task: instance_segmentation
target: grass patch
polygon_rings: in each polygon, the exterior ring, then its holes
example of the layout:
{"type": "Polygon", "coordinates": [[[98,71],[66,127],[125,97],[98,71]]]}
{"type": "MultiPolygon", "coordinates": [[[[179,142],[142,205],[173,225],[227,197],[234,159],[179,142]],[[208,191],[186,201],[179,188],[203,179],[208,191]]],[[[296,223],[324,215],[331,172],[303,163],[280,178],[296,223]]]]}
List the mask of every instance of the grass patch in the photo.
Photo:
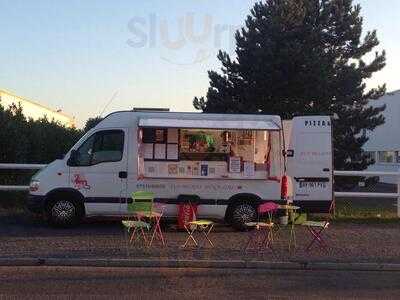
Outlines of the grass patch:
{"type": "Polygon", "coordinates": [[[345,221],[359,223],[385,222],[384,223],[398,222],[400,220],[397,216],[397,199],[387,199],[359,198],[347,199],[341,198],[343,199],[336,199],[336,204],[335,219],[338,221],[345,221]]]}
{"type": "MultiPolygon", "coordinates": [[[[0,212],[3,216],[5,214],[9,214],[20,213],[26,211],[26,201],[28,193],[27,191],[0,191],[0,212]]],[[[33,175],[38,171],[35,170],[0,170],[0,185],[18,185],[16,186],[25,185],[23,186],[29,185],[30,180],[33,175]]]]}
{"type": "Polygon", "coordinates": [[[26,209],[26,201],[28,193],[29,192],[18,192],[12,191],[8,192],[4,191],[0,191],[0,213],[13,213],[24,212],[26,209]]]}

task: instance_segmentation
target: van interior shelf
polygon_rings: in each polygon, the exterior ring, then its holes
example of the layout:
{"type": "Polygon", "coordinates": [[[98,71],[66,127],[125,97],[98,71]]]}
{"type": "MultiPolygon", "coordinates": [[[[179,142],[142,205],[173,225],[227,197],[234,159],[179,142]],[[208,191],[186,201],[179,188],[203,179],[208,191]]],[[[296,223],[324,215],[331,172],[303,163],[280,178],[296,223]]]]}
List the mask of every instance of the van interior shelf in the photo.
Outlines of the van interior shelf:
{"type": "Polygon", "coordinates": [[[214,152],[181,152],[180,155],[180,160],[190,160],[195,161],[199,160],[212,161],[226,161],[228,156],[228,153],[214,152]]]}

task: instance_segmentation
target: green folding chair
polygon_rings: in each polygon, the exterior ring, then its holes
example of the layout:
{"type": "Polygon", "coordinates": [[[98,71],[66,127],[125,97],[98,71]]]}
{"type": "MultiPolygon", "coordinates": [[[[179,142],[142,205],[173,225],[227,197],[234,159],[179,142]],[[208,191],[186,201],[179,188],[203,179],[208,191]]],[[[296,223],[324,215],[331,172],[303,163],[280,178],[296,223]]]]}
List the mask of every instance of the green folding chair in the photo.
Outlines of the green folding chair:
{"type": "Polygon", "coordinates": [[[123,225],[129,233],[131,233],[130,239],[130,243],[134,243],[139,240],[142,239],[147,246],[148,241],[146,233],[150,233],[149,232],[151,228],[151,224],[142,220],[142,216],[152,213],[154,197],[154,193],[150,192],[142,191],[139,191],[132,193],[132,202],[128,204],[128,212],[131,219],[121,221],[123,225]]]}
{"type": "Polygon", "coordinates": [[[152,233],[150,241],[148,245],[150,248],[155,238],[158,238],[161,242],[164,247],[166,244],[161,228],[160,223],[162,217],[165,209],[165,205],[158,203],[154,203],[154,193],[148,192],[139,191],[132,194],[133,199],[135,204],[135,213],[139,221],[145,220],[150,224],[152,233]]]}

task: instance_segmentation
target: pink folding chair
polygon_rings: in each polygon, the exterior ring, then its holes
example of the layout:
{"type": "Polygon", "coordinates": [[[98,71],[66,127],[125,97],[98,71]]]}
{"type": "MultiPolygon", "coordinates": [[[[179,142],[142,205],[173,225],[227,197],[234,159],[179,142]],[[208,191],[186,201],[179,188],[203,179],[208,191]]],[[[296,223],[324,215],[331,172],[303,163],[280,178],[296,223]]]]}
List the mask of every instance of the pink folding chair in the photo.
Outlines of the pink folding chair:
{"type": "Polygon", "coordinates": [[[161,229],[160,222],[166,208],[166,205],[161,203],[154,203],[154,212],[153,212],[155,219],[152,237],[151,238],[149,246],[151,246],[155,237],[157,237],[161,242],[164,247],[166,244],[165,239],[163,233],[161,229]]]}
{"type": "Polygon", "coordinates": [[[148,224],[150,224],[152,233],[151,234],[151,238],[148,247],[151,247],[155,239],[159,239],[164,247],[166,244],[165,240],[160,224],[161,219],[163,216],[165,208],[165,205],[158,203],[154,203],[152,206],[150,211],[138,212],[137,213],[137,217],[139,221],[148,220],[148,224]]]}
{"type": "Polygon", "coordinates": [[[265,246],[272,250],[273,234],[273,228],[274,224],[272,220],[273,213],[277,210],[279,206],[273,202],[265,202],[267,203],[260,204],[257,209],[258,213],[258,222],[252,222],[246,223],[246,227],[254,229],[248,240],[245,250],[246,251],[252,246],[250,245],[255,245],[257,249],[261,249],[265,246]],[[260,216],[264,215],[267,214],[268,218],[268,222],[260,221],[260,216]]]}
{"type": "Polygon", "coordinates": [[[279,206],[279,205],[273,202],[265,202],[267,203],[260,204],[258,207],[258,214],[260,219],[260,215],[268,214],[267,215],[270,222],[271,223],[272,223],[272,219],[273,213],[274,213],[278,210],[279,206]]]}

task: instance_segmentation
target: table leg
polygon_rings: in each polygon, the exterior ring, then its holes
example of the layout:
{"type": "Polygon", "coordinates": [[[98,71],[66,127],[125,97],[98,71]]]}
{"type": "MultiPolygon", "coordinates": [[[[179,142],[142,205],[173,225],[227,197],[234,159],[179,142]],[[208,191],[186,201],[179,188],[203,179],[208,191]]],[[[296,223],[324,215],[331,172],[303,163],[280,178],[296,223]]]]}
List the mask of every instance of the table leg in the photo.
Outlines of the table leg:
{"type": "Polygon", "coordinates": [[[290,228],[290,232],[289,247],[289,251],[291,251],[293,244],[293,249],[296,249],[296,241],[295,230],[295,226],[294,211],[290,211],[289,213],[290,217],[290,223],[291,221],[290,228]]]}
{"type": "Polygon", "coordinates": [[[289,251],[292,250],[292,246],[294,251],[295,248],[296,250],[296,240],[294,224],[293,223],[290,227],[290,231],[289,246],[289,251]]]}

